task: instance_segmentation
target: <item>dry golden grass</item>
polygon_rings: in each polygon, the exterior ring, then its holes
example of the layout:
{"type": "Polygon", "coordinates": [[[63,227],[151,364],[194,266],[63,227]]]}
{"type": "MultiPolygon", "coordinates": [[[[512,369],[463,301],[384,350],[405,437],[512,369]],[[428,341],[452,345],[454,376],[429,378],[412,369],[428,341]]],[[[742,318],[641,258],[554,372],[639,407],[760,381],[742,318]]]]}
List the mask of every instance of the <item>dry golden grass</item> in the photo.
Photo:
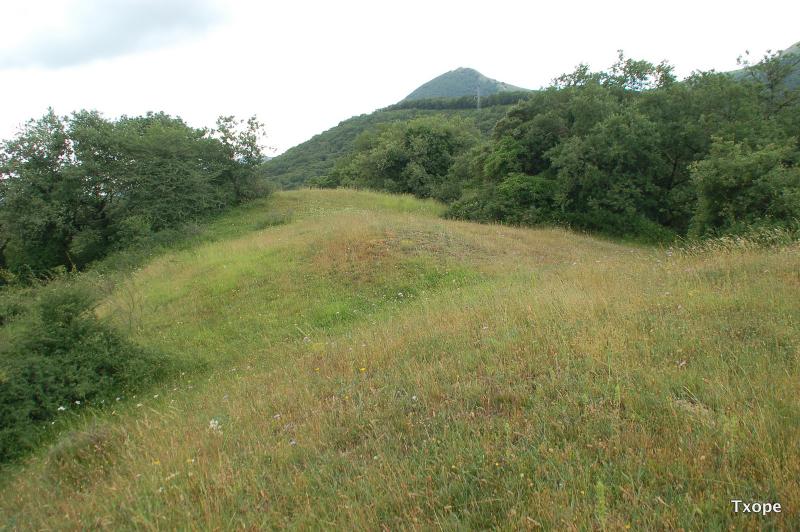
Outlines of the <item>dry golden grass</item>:
{"type": "Polygon", "coordinates": [[[800,251],[797,247],[764,250],[743,245],[688,253],[615,244],[559,230],[532,230],[442,221],[434,204],[419,205],[406,198],[347,191],[302,191],[278,194],[268,205],[270,212],[292,211],[292,221],[158,258],[122,284],[100,310],[143,343],[155,346],[193,370],[142,397],[128,398],[84,421],[3,481],[0,514],[7,529],[345,528],[665,529],[800,528],[800,373],[799,369],[800,251]],[[733,513],[732,499],[780,502],[784,512],[764,517],[733,513]]]}

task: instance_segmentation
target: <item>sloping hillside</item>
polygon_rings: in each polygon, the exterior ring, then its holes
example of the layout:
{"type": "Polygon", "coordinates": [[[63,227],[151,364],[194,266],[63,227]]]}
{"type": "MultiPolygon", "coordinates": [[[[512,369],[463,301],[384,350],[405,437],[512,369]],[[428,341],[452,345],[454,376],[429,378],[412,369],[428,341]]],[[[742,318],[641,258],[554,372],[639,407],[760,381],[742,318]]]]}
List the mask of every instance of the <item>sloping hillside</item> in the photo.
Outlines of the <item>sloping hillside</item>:
{"type": "Polygon", "coordinates": [[[269,181],[281,188],[288,189],[300,187],[314,179],[328,175],[338,159],[352,150],[359,134],[391,123],[414,119],[423,116],[437,115],[450,117],[457,116],[473,120],[479,131],[486,135],[513,104],[524,98],[529,91],[488,78],[473,69],[460,68],[444,74],[422,85],[401,102],[375,112],[350,118],[298,145],[264,164],[263,173],[269,181]],[[478,105],[478,88],[480,88],[481,105],[478,105]]]}
{"type": "Polygon", "coordinates": [[[788,88],[793,89],[800,88],[800,42],[795,43],[795,44],[783,51],[783,56],[785,57],[795,65],[791,74],[787,78],[786,83],[788,88]]]}
{"type": "Polygon", "coordinates": [[[796,529],[800,523],[800,360],[800,250],[795,246],[764,251],[739,240],[710,242],[703,248],[669,251],[616,244],[561,230],[530,230],[441,220],[439,204],[368,192],[303,190],[283,193],[233,212],[204,230],[218,237],[157,258],[117,285],[98,311],[142,345],[154,347],[190,368],[175,381],[93,411],[71,405],[54,428],[62,431],[55,445],[0,477],[0,527],[12,529],[229,529],[233,528],[372,529],[390,528],[699,529],[760,528],[796,529]],[[731,499],[779,502],[784,511],[764,517],[732,513],[731,499]]]}
{"type": "Polygon", "coordinates": [[[379,110],[367,115],[356,116],[342,122],[335,127],[317,135],[265,163],[262,168],[266,178],[280,188],[290,189],[302,186],[311,179],[328,175],[340,157],[350,152],[358,135],[366,131],[392,123],[429,115],[458,116],[473,120],[478,129],[484,134],[488,134],[500,118],[505,115],[511,104],[484,106],[479,110],[474,108],[439,109],[409,108],[379,110]]]}
{"type": "MultiPolygon", "coordinates": [[[[786,65],[790,65],[790,72],[785,81],[786,89],[793,90],[800,88],[800,42],[798,42],[781,51],[780,57],[786,65]]],[[[732,71],[731,74],[738,79],[750,78],[747,68],[732,71]]]]}
{"type": "Polygon", "coordinates": [[[443,74],[423,84],[407,96],[404,100],[416,100],[434,98],[455,98],[463,96],[473,96],[477,94],[486,96],[500,92],[510,92],[527,90],[489,78],[474,69],[462,67],[443,74]]]}

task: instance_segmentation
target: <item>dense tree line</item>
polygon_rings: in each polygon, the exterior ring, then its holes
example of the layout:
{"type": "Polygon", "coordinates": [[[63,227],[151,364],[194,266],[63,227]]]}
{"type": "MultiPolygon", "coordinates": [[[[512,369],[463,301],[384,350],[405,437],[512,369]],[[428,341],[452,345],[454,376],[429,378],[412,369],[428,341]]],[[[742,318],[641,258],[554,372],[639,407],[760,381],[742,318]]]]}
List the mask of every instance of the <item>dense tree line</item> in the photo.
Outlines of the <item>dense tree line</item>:
{"type": "Polygon", "coordinates": [[[472,122],[483,136],[488,137],[497,121],[504,116],[511,105],[482,106],[479,111],[473,104],[467,108],[441,109],[410,108],[406,109],[385,109],[351,118],[295,147],[291,148],[279,156],[264,163],[261,168],[262,174],[275,186],[288,189],[304,186],[318,186],[323,183],[332,183],[332,174],[337,163],[358,148],[357,140],[361,134],[379,131],[391,124],[428,116],[459,117],[472,122]]]}
{"type": "MultiPolygon", "coordinates": [[[[649,240],[665,240],[680,235],[702,236],[745,231],[755,225],[796,227],[800,218],[800,100],[797,88],[785,84],[798,65],[784,55],[768,54],[760,63],[750,66],[747,77],[711,72],[697,73],[678,83],[670,65],[625,59],[621,53],[618,61],[607,71],[591,72],[586,65],[558,78],[548,89],[530,93],[497,123],[489,141],[478,144],[438,142],[423,152],[398,148],[398,139],[419,127],[412,122],[360,143],[355,152],[339,169],[337,184],[366,186],[452,201],[448,215],[467,219],[531,225],[560,225],[649,240]],[[421,172],[416,161],[430,156],[439,149],[450,167],[421,172]]],[[[424,127],[431,131],[448,129],[448,120],[431,118],[424,127]]]]}
{"type": "Polygon", "coordinates": [[[319,186],[347,186],[371,188],[392,192],[413,194],[419,197],[433,197],[447,201],[457,198],[460,194],[459,183],[449,178],[449,172],[456,158],[478,142],[480,134],[472,122],[460,118],[422,117],[409,121],[396,123],[382,129],[364,132],[357,140],[355,153],[340,160],[328,178],[317,182],[319,186]]]}
{"type": "Polygon", "coordinates": [[[265,193],[255,170],[262,159],[258,140],[262,127],[254,117],[243,123],[232,117],[220,117],[215,130],[194,129],[178,118],[159,113],[109,120],[94,111],[79,111],[68,117],[59,117],[51,110],[41,118],[29,121],[14,138],[3,143],[0,153],[0,267],[13,273],[38,276],[54,267],[81,268],[115,248],[120,248],[152,232],[175,226],[265,193]]]}

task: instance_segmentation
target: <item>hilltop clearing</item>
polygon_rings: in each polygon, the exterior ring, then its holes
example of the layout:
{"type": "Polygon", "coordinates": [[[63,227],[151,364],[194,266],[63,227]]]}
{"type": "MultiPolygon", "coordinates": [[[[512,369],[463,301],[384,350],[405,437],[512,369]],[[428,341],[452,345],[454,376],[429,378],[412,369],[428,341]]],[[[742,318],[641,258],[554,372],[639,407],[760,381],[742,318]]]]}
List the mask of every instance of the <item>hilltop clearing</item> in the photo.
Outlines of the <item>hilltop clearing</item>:
{"type": "Polygon", "coordinates": [[[325,528],[329,529],[428,528],[718,529],[736,527],[796,528],[800,523],[800,366],[800,250],[796,245],[764,250],[739,239],[713,240],[699,248],[672,250],[625,245],[558,229],[526,229],[443,220],[441,204],[398,196],[340,189],[287,191],[236,209],[202,230],[217,236],[157,257],[119,282],[97,312],[137,344],[165,354],[185,370],[177,379],[89,414],[73,413],[53,445],[3,474],[0,499],[0,526],[11,529],[325,528]],[[731,499],[780,503],[784,511],[764,517],[732,513],[731,499]]]}

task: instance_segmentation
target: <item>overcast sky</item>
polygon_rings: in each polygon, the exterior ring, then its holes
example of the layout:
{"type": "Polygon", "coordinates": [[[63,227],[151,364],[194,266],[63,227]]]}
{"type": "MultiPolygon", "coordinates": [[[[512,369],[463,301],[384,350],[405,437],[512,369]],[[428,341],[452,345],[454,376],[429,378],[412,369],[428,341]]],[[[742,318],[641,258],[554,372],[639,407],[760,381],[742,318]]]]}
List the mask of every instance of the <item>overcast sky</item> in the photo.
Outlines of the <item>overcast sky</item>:
{"type": "Polygon", "coordinates": [[[425,81],[460,66],[475,68],[487,76],[518,86],[537,88],[583,61],[598,69],[609,66],[620,48],[629,56],[653,61],[670,60],[680,77],[698,69],[730,70],[736,67],[736,57],[748,49],[759,57],[767,49],[783,49],[800,40],[800,2],[678,1],[653,3],[641,1],[588,2],[484,1],[302,1],[265,2],[237,0],[0,0],[0,138],[9,138],[26,119],[41,116],[50,105],[61,115],[83,108],[99,110],[109,117],[161,110],[181,117],[194,126],[212,126],[218,114],[256,115],[267,124],[268,142],[280,152],[347,118],[397,102],[425,81]]]}

